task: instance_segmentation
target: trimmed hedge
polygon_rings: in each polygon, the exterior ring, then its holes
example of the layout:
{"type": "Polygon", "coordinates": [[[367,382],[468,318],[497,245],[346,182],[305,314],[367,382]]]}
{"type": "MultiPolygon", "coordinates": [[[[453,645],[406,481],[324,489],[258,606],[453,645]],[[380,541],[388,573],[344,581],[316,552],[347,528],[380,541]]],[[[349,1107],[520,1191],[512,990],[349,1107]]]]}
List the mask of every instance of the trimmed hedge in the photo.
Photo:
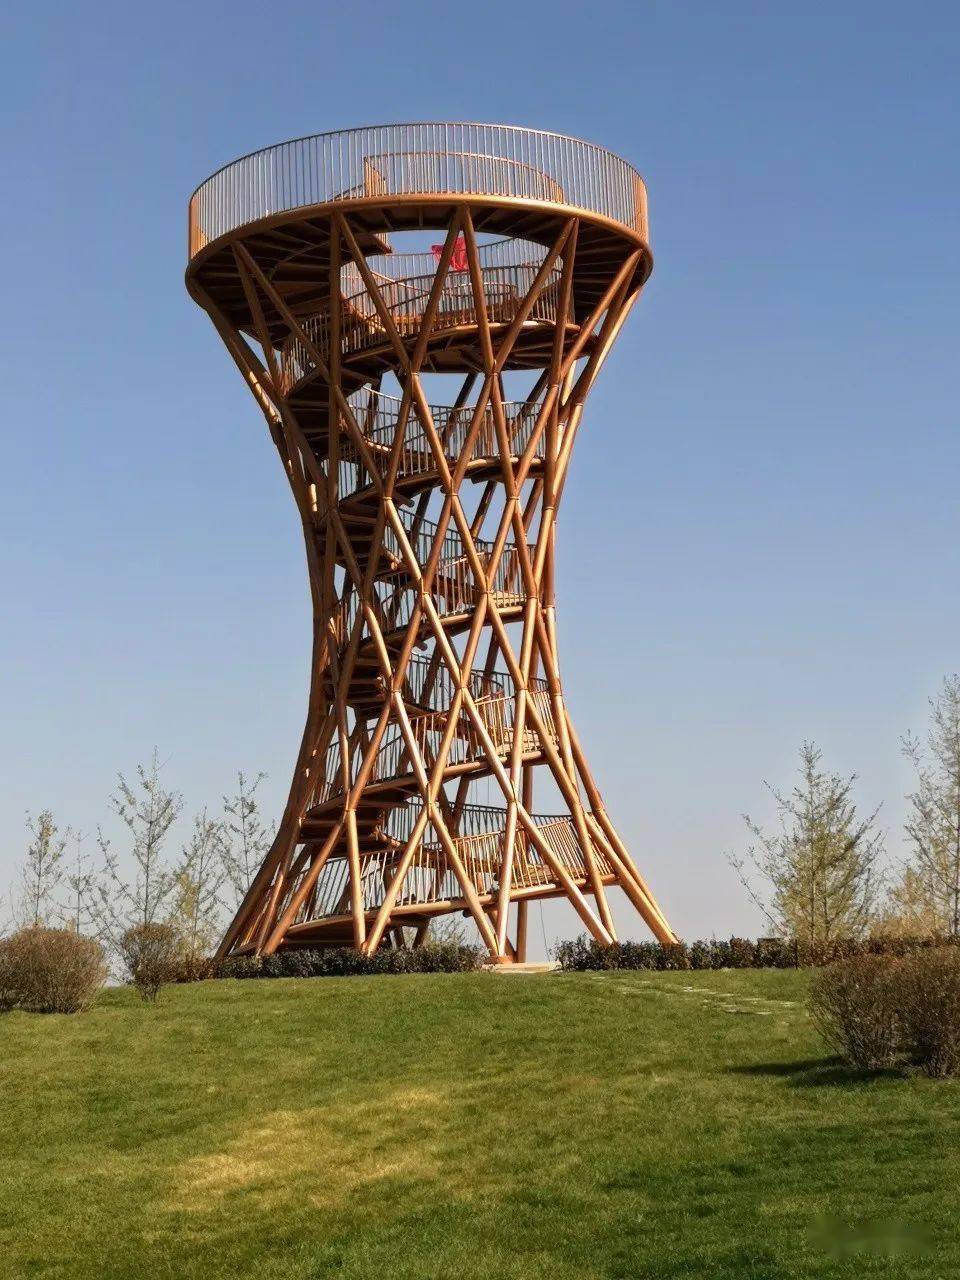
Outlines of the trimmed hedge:
{"type": "MultiPolygon", "coordinates": [[[[251,956],[230,957],[211,968],[206,976],[217,978],[250,979],[336,977],[387,975],[418,973],[454,973],[471,972],[480,968],[485,956],[478,948],[454,943],[439,942],[426,944],[418,948],[380,951],[371,956],[363,955],[350,948],[339,948],[291,950],[260,958],[251,956]]],[[[192,973],[183,980],[194,980],[196,975],[192,973]]]]}
{"type": "Polygon", "coordinates": [[[864,939],[839,939],[827,945],[803,944],[791,939],[763,938],[752,940],[736,937],[664,945],[656,942],[620,942],[607,947],[582,934],[576,940],[559,943],[554,955],[565,971],[648,970],[662,971],[816,967],[861,956],[904,956],[933,947],[951,944],[957,940],[941,938],[902,938],[872,937],[864,939]]]}
{"type": "MultiPolygon", "coordinates": [[[[951,940],[932,938],[875,938],[837,941],[828,947],[810,947],[788,939],[764,938],[753,940],[735,937],[665,945],[654,942],[622,942],[606,948],[583,934],[577,939],[560,943],[554,953],[564,971],[641,970],[669,971],[815,967],[863,955],[905,956],[937,946],[947,945],[951,940]]],[[[477,947],[450,942],[436,942],[415,949],[385,950],[366,957],[350,948],[288,950],[269,957],[238,956],[216,963],[194,957],[183,962],[170,980],[181,983],[214,978],[346,977],[422,973],[452,973],[477,971],[486,962],[486,953],[477,947]]]]}

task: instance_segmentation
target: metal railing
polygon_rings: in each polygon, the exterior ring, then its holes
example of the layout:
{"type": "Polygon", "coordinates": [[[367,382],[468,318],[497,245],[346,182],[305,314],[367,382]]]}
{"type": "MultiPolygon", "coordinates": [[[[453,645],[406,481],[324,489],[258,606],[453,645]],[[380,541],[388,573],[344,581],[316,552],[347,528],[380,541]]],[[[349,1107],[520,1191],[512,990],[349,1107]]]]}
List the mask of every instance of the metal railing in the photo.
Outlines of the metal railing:
{"type": "MultiPolygon", "coordinates": [[[[402,410],[401,399],[364,387],[349,397],[350,408],[368,446],[368,456],[383,479],[387,478],[402,410]]],[[[416,407],[411,405],[404,424],[397,473],[399,483],[435,471],[437,462],[416,407]]],[[[430,415],[447,463],[453,468],[459,460],[473,425],[475,408],[430,405],[430,415]]],[[[503,402],[506,435],[513,456],[521,455],[529,443],[537,423],[540,401],[503,402]]],[[[342,436],[340,447],[339,494],[347,498],[372,484],[365,463],[351,437],[342,436]]],[[[500,457],[500,449],[493,406],[487,401],[471,445],[469,462],[500,457]]]]}
{"type": "MultiPolygon", "coordinates": [[[[460,819],[461,834],[454,836],[452,844],[478,896],[493,898],[498,891],[506,824],[504,809],[485,806],[465,806],[460,819]]],[[[429,823],[424,837],[415,852],[402,881],[396,905],[450,903],[460,905],[463,901],[463,887],[450,865],[448,854],[429,823]]],[[[534,815],[535,826],[555,858],[575,882],[584,883],[588,877],[586,862],[572,819],[565,815],[534,815]]],[[[558,884],[557,875],[519,824],[516,831],[511,882],[513,890],[534,889],[558,884]]],[[[349,866],[344,856],[327,861],[309,918],[317,920],[349,914],[349,866]]],[[[362,857],[361,866],[364,911],[377,911],[397,869],[399,850],[396,846],[362,857]]],[[[594,855],[599,874],[604,878],[614,874],[605,853],[596,849],[594,855]]],[[[408,835],[418,810],[408,805],[408,835]]],[[[397,836],[400,847],[407,835],[397,836]]]]}
{"type": "MultiPolygon", "coordinates": [[[[426,517],[419,518],[408,508],[400,508],[399,517],[414,555],[419,566],[424,567],[434,551],[440,528],[439,523],[426,517]]],[[[465,545],[457,525],[450,520],[441,539],[440,562],[442,566],[466,557],[465,545]]],[[[392,526],[388,524],[383,529],[381,544],[384,551],[395,560],[402,561],[404,553],[400,540],[392,526]]],[[[494,549],[494,542],[476,536],[472,541],[482,563],[489,561],[494,549]]],[[[442,570],[438,569],[438,578],[444,575],[442,570]]]]}
{"type": "MultiPolygon", "coordinates": [[[[546,247],[536,242],[510,236],[478,244],[477,250],[481,270],[532,265],[538,268],[546,257],[546,247]]],[[[432,251],[374,254],[365,258],[366,265],[378,283],[416,278],[435,274],[439,257],[432,251]]],[[[351,261],[344,264],[341,273],[341,289],[345,297],[357,292],[364,286],[362,276],[356,263],[351,261]]],[[[466,267],[455,268],[452,264],[448,270],[453,277],[470,275],[466,267]]]]}
{"type": "MultiPolygon", "coordinates": [[[[440,561],[429,594],[440,618],[470,613],[487,586],[478,580],[472,564],[464,553],[440,561]]],[[[391,634],[409,625],[420,599],[420,591],[405,568],[378,577],[374,582],[374,593],[371,604],[383,634],[391,634]]],[[[522,605],[528,599],[522,577],[520,556],[516,545],[508,543],[503,549],[489,588],[495,603],[500,608],[522,605]]],[[[335,609],[329,624],[338,645],[346,644],[360,608],[360,597],[352,584],[335,609]]],[[[490,545],[479,542],[476,546],[481,567],[485,572],[492,557],[490,545]]],[[[532,560],[537,548],[528,543],[528,551],[532,560]]]]}
{"type": "MultiPolygon", "coordinates": [[[[455,690],[454,680],[447,665],[437,657],[429,658],[413,653],[407,665],[402,692],[405,701],[411,709],[445,711],[451,706],[455,690]]],[[[490,672],[480,669],[473,669],[469,674],[466,682],[473,698],[483,698],[493,695],[506,695],[512,687],[509,675],[501,672],[490,672]]]]}
{"type": "Polygon", "coordinates": [[[618,222],[647,240],[646,188],[635,169],[616,155],[593,144],[558,134],[498,124],[423,122],[361,128],[302,137],[259,150],[225,165],[197,188],[189,205],[189,257],[193,257],[207,244],[248,223],[301,208],[333,202],[433,194],[484,196],[571,207],[618,222]]]}
{"type": "MultiPolygon", "coordinates": [[[[530,263],[484,268],[482,272],[483,301],[490,324],[508,324],[518,315],[540,267],[530,263]]],[[[428,274],[404,279],[392,279],[378,285],[381,298],[401,338],[415,338],[419,335],[436,274],[435,269],[428,274]]],[[[341,352],[345,357],[381,346],[390,340],[387,329],[366,287],[342,299],[341,352]]],[[[445,278],[430,332],[477,325],[479,311],[470,276],[459,272],[445,278]]],[[[281,389],[286,394],[317,370],[309,348],[297,333],[291,334],[280,348],[281,389]]],[[[527,324],[554,324],[558,319],[560,268],[551,269],[526,317],[527,324]]],[[[325,311],[299,321],[304,335],[327,364],[330,351],[329,313],[325,311]]]]}
{"type": "MultiPolygon", "coordinates": [[[[484,730],[502,759],[511,753],[515,737],[517,703],[515,689],[509,677],[498,674],[499,687],[492,692],[475,694],[477,710],[484,730]]],[[[449,722],[449,709],[454,694],[449,678],[438,695],[438,700],[445,695],[451,700],[441,709],[423,711],[415,708],[410,717],[410,726],[416,750],[427,773],[432,769],[449,722]]],[[[370,784],[414,778],[410,748],[399,723],[391,723],[379,744],[368,780],[370,784]]],[[[485,751],[479,730],[466,711],[460,710],[445,764],[450,769],[486,759],[485,751]]],[[[339,741],[334,740],[327,749],[323,777],[318,783],[313,803],[321,804],[344,792],[343,758],[339,741]]],[[[555,746],[558,742],[547,681],[539,678],[531,681],[529,695],[555,746]]],[[[355,732],[348,741],[348,775],[351,782],[358,776],[367,742],[365,736],[355,732]]],[[[525,722],[522,749],[524,755],[540,751],[540,736],[525,722]]],[[[471,682],[477,690],[484,687],[485,678],[483,672],[473,672],[471,682]]]]}
{"type": "MultiPolygon", "coordinates": [[[[501,805],[464,804],[460,811],[455,826],[454,837],[459,839],[502,832],[505,826],[505,810],[501,805]]],[[[421,812],[421,804],[417,799],[390,809],[383,824],[384,832],[394,844],[402,846],[408,839],[421,812]]],[[[424,830],[421,843],[429,847],[436,846],[441,842],[432,822],[428,822],[424,830]]]]}

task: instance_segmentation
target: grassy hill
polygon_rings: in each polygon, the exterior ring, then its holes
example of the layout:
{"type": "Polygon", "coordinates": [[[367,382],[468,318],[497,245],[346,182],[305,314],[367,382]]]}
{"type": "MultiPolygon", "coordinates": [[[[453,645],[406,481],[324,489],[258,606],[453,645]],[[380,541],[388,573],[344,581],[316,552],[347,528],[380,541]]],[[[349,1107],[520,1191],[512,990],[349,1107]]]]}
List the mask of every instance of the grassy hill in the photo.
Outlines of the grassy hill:
{"type": "Polygon", "coordinates": [[[960,1201],[960,1086],[886,1076],[857,1078],[826,1059],[802,1008],[805,975],[767,971],[730,973],[424,977],[208,983],[169,990],[152,1010],[125,989],[106,992],[91,1012],[74,1018],[9,1015],[0,1018],[0,1276],[111,1280],[136,1277],[385,1280],[666,1280],[670,1278],[943,1277],[960,1275],[956,1222],[960,1201]]]}

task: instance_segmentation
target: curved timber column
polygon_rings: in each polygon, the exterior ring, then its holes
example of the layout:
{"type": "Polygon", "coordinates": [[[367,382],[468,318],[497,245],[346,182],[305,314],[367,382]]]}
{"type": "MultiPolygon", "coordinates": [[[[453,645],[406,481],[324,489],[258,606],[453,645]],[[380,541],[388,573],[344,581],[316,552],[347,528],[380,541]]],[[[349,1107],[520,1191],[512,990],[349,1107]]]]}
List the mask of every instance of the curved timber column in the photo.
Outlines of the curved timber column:
{"type": "Polygon", "coordinates": [[[301,517],[314,615],[312,674],[306,723],[287,804],[274,843],[220,945],[220,956],[339,944],[363,949],[422,944],[435,917],[458,912],[472,917],[492,958],[504,964],[525,957],[527,903],[534,898],[566,896],[587,930],[604,945],[616,939],[607,890],[618,885],[660,941],[676,938],[606,813],[569,716],[559,673],[553,581],[557,513],[588,393],[650,270],[644,183],[622,159],[574,139],[499,126],[423,124],[382,127],[299,139],[238,160],[206,181],[191,198],[188,289],[208,313],[264,414],[301,517]],[[543,814],[533,802],[539,776],[562,801],[561,811],[543,814]]]}

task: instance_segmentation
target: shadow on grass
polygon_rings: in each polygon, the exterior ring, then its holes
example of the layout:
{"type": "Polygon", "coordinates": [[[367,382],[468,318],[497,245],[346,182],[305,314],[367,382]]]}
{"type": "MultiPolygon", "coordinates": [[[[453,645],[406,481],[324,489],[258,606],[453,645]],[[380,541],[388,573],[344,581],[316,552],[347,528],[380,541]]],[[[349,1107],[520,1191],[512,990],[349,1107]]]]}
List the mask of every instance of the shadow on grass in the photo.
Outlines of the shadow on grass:
{"type": "Polygon", "coordinates": [[[789,1062],[774,1062],[750,1064],[728,1068],[728,1073],[749,1077],[776,1077],[788,1079],[793,1086],[799,1088],[832,1087],[847,1085],[857,1085],[879,1080],[901,1080],[904,1074],[895,1068],[879,1069],[859,1069],[849,1066],[839,1056],[823,1059],[808,1059],[789,1062]]]}

